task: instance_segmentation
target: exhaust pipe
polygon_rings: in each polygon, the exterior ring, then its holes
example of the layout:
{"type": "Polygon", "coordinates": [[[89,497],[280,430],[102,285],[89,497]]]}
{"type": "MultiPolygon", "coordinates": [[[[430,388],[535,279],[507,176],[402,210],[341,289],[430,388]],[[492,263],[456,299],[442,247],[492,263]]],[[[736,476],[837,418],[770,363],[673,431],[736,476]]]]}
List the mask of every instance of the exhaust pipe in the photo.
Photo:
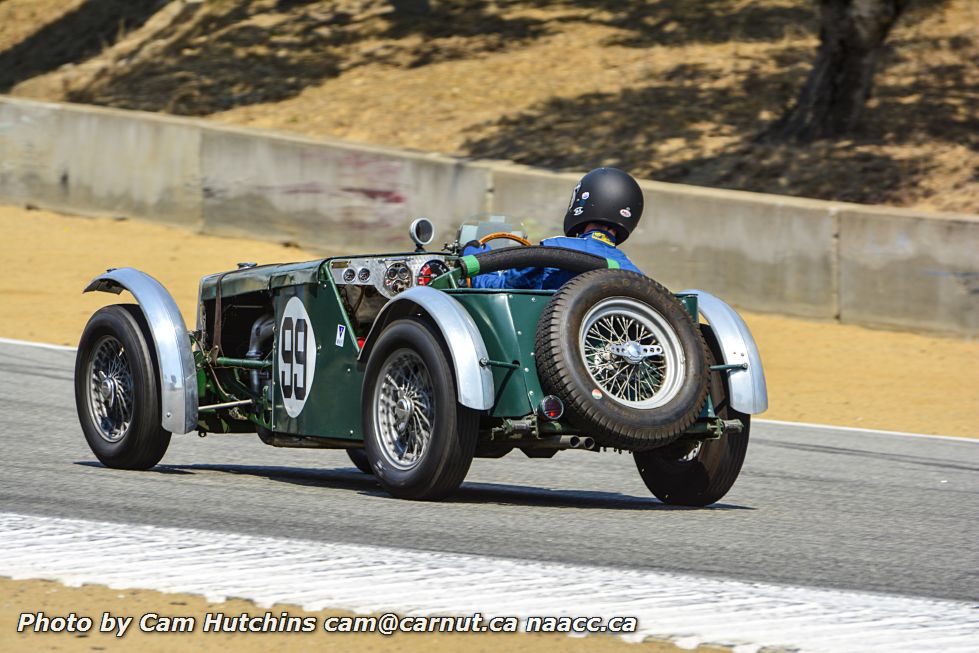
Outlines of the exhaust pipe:
{"type": "Polygon", "coordinates": [[[297,436],[282,434],[272,434],[271,437],[263,438],[263,442],[275,447],[292,448],[338,449],[347,449],[350,445],[352,441],[333,438],[315,437],[297,436]]]}
{"type": "MultiPolygon", "coordinates": [[[[272,339],[275,324],[274,315],[267,313],[259,317],[252,325],[249,341],[249,349],[244,357],[250,360],[262,360],[272,339]]],[[[250,374],[250,384],[254,393],[260,396],[262,392],[262,377],[263,373],[257,370],[252,370],[250,374]]]]}
{"type": "Polygon", "coordinates": [[[591,450],[595,448],[595,442],[593,438],[587,436],[569,435],[542,438],[525,443],[520,443],[520,448],[533,449],[555,449],[559,450],[574,449],[580,449],[591,450]]]}

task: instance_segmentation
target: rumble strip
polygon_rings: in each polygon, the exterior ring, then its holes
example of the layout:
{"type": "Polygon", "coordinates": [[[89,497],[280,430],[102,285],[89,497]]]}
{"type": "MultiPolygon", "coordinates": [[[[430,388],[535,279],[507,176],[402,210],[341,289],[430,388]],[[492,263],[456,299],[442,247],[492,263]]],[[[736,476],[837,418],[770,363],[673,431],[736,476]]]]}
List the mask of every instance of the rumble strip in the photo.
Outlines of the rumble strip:
{"type": "Polygon", "coordinates": [[[286,603],[312,610],[331,608],[367,613],[389,610],[414,615],[484,613],[488,615],[568,615],[635,616],[640,630],[626,639],[640,640],[648,636],[668,638],[684,648],[706,643],[733,645],[738,653],[750,653],[766,646],[825,652],[864,651],[974,651],[979,635],[976,606],[958,602],[735,581],[642,570],[594,567],[211,532],[0,513],[0,574],[18,579],[39,578],[56,580],[72,586],[93,582],[115,588],[136,588],[199,594],[214,602],[233,597],[252,599],[261,606],[286,603]]]}

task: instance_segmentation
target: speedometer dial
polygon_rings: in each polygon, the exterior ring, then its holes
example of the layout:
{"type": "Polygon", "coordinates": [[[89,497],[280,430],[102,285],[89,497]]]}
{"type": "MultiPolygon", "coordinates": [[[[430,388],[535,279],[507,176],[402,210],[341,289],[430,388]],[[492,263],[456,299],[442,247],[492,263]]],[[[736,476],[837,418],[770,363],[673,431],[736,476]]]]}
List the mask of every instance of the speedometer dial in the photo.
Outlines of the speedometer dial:
{"type": "Polygon", "coordinates": [[[448,267],[442,260],[433,259],[427,262],[420,268],[416,279],[416,283],[421,286],[428,285],[432,280],[450,271],[448,267]]]}

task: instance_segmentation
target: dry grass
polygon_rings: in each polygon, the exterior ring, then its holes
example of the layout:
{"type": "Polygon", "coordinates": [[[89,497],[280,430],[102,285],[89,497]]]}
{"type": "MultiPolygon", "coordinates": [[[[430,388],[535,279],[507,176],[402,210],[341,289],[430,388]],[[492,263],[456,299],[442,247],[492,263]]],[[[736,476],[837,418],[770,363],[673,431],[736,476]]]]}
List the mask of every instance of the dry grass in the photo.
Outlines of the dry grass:
{"type": "Polygon", "coordinates": [[[500,158],[560,170],[583,170],[599,164],[619,165],[643,177],[675,182],[849,201],[974,213],[979,201],[979,3],[969,0],[919,3],[895,28],[861,129],[849,139],[804,146],[762,144],[755,138],[791,101],[806,76],[817,42],[812,4],[799,0],[689,2],[685,0],[508,0],[489,1],[433,0],[434,17],[394,16],[387,0],[214,0],[173,22],[152,21],[85,64],[40,75],[16,85],[14,93],[157,111],[210,116],[230,122],[475,157],[500,158]]]}

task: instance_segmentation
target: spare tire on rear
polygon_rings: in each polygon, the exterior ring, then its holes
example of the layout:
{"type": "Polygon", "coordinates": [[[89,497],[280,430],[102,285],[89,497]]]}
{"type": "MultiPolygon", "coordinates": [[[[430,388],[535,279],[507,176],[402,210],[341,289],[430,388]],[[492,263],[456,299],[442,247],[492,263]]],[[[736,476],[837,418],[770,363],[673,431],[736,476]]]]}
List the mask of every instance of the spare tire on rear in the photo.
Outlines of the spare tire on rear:
{"type": "Polygon", "coordinates": [[[696,420],[706,402],[709,374],[704,341],[697,325],[682,304],[668,290],[648,277],[630,271],[605,269],[582,273],[567,283],[552,297],[539,322],[536,337],[536,362],[543,389],[564,401],[569,419],[581,431],[595,438],[601,445],[636,451],[648,450],[671,443],[696,420]]]}

